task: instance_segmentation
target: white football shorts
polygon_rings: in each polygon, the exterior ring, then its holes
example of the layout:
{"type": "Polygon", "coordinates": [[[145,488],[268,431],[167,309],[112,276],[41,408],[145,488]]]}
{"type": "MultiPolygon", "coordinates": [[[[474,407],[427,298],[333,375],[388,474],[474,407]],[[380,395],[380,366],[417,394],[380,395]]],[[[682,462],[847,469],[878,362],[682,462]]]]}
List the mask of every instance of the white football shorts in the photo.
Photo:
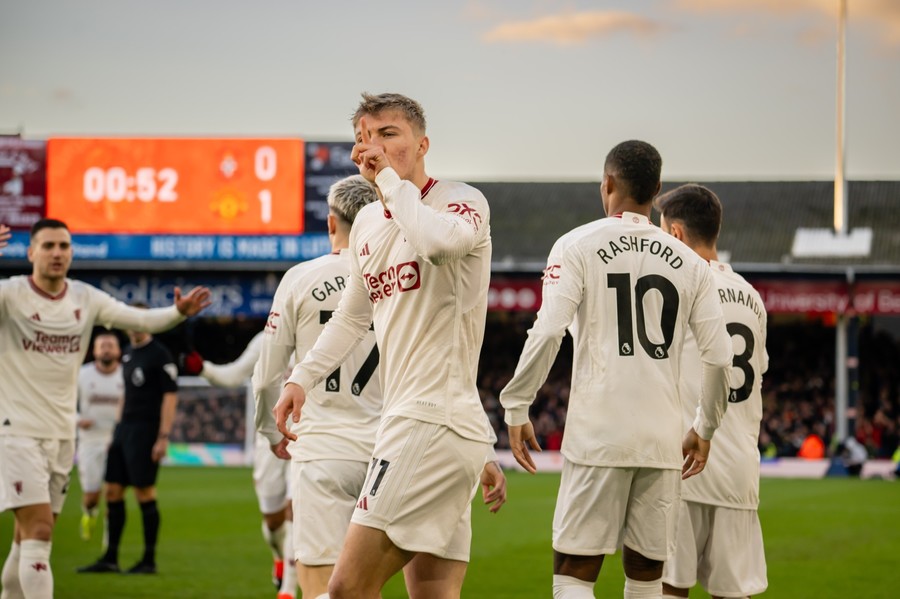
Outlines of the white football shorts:
{"type": "Polygon", "coordinates": [[[105,476],[108,451],[111,440],[111,434],[109,438],[91,439],[79,439],[76,450],[79,481],[83,492],[93,493],[100,492],[105,476]]]}
{"type": "Polygon", "coordinates": [[[254,448],[253,467],[253,474],[254,488],[257,496],[260,512],[264,514],[273,514],[282,510],[290,498],[288,477],[290,472],[290,460],[284,460],[275,456],[267,439],[261,435],[257,435],[254,448]]]}
{"type": "Polygon", "coordinates": [[[63,507],[73,464],[75,440],[46,439],[38,439],[22,436],[0,435],[0,512],[10,509],[33,505],[50,504],[53,513],[60,513],[63,507]]]}
{"type": "Polygon", "coordinates": [[[681,501],[678,510],[676,540],[664,568],[663,581],[676,588],[692,588],[698,581],[710,595],[725,597],[742,597],[759,595],[767,589],[767,570],[761,528],[757,511],[752,509],[736,509],[685,501],[681,501]]]}
{"type": "Polygon", "coordinates": [[[553,522],[553,548],[558,552],[570,555],[591,556],[614,553],[624,545],[650,559],[664,561],[667,556],[667,546],[674,533],[677,503],[680,496],[680,471],[662,469],[602,467],[578,465],[565,460],[553,522]]]}
{"type": "Polygon", "coordinates": [[[428,553],[442,558],[468,562],[471,542],[471,506],[490,447],[488,443],[466,439],[444,426],[401,417],[391,417],[381,423],[365,483],[352,518],[352,522],[384,531],[396,546],[407,551],[428,553]]]}
{"type": "Polygon", "coordinates": [[[350,521],[367,475],[367,463],[348,460],[314,460],[310,461],[292,461],[291,466],[291,491],[294,519],[293,529],[295,557],[299,563],[308,566],[334,565],[341,551],[350,521]]]}

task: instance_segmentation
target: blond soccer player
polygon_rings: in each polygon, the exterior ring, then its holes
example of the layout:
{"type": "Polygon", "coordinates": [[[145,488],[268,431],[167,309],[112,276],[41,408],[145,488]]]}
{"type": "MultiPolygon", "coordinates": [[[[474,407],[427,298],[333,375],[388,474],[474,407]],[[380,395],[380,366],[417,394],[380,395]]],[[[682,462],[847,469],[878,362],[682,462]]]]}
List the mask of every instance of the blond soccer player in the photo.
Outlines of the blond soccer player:
{"type": "Polygon", "coordinates": [[[338,306],[350,275],[349,235],[357,215],[363,207],[379,200],[374,186],[358,174],[336,182],[328,192],[328,231],[332,250],[330,254],[299,264],[287,271],[278,286],[263,337],[260,357],[253,377],[258,432],[271,443],[273,452],[290,461],[294,524],[292,534],[297,573],[303,596],[316,598],[326,593],[332,571],[340,553],[353,512],[366,477],[382,406],[381,380],[378,371],[379,353],[371,330],[337,368],[309,392],[301,420],[291,430],[298,438],[289,444],[277,429],[272,410],[278,400],[292,353],[305,356],[338,306]]]}
{"type": "Polygon", "coordinates": [[[363,177],[377,186],[382,201],[360,210],[349,239],[350,275],[339,306],[312,349],[294,370],[275,408],[279,430],[289,438],[295,437],[287,427],[287,416],[299,423],[307,393],[333,372],[373,323],[379,351],[384,406],[366,479],[327,591],[331,599],[376,597],[390,576],[403,568],[410,597],[440,599],[459,597],[469,557],[471,535],[470,506],[480,479],[485,500],[495,512],[505,501],[505,479],[493,455],[494,435],[480,401],[475,382],[478,358],[484,333],[491,254],[488,204],[480,192],[466,184],[434,179],[425,172],[425,159],[429,146],[423,109],[417,102],[399,94],[365,95],[352,120],[357,141],[351,154],[363,177]]]}

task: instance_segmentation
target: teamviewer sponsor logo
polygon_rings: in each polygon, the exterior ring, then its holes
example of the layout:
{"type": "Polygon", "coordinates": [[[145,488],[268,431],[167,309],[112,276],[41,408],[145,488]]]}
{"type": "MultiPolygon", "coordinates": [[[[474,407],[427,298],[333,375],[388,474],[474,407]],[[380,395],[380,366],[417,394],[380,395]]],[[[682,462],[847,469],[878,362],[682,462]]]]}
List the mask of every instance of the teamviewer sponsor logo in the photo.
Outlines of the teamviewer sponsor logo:
{"type": "Polygon", "coordinates": [[[406,292],[419,289],[421,285],[420,268],[417,262],[413,261],[392,266],[378,274],[363,274],[369,294],[370,300],[375,303],[398,293],[406,292]]]}

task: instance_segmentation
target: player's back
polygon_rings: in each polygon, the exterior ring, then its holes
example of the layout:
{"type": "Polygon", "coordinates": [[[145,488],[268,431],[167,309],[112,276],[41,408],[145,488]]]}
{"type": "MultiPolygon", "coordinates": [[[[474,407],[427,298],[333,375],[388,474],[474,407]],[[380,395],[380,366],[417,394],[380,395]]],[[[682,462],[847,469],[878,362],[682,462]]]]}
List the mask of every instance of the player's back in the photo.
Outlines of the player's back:
{"type": "Polygon", "coordinates": [[[644,216],[627,212],[619,217],[606,218],[571,241],[560,263],[557,293],[579,304],[573,322],[575,357],[563,452],[571,462],[595,466],[681,468],[681,411],[677,386],[680,375],[682,345],[690,323],[699,328],[706,348],[720,347],[730,360],[723,334],[722,315],[710,281],[709,268],[692,250],[655,226],[644,216]]]}
{"type": "MultiPolygon", "coordinates": [[[[714,438],[710,458],[703,473],[684,482],[681,495],[685,500],[740,509],[756,509],[759,502],[759,462],[758,439],[762,410],[761,382],[763,373],[767,370],[768,358],[765,346],[767,318],[764,305],[757,291],[728,265],[712,260],[710,267],[723,311],[727,329],[733,344],[734,356],[728,409],[714,438]]],[[[680,382],[685,427],[689,427],[696,411],[700,385],[700,359],[695,340],[689,335],[683,356],[685,373],[680,382]]]]}
{"type": "MultiPolygon", "coordinates": [[[[291,454],[298,460],[327,459],[341,459],[368,460],[371,454],[382,407],[381,381],[379,375],[379,352],[375,342],[374,333],[371,329],[338,368],[327,376],[324,381],[308,392],[301,419],[292,429],[299,437],[290,447],[291,454]]],[[[311,348],[338,306],[349,277],[349,253],[345,250],[339,254],[332,254],[295,266],[286,273],[279,288],[286,292],[285,302],[279,296],[273,304],[273,310],[284,309],[279,326],[285,326],[288,319],[297,325],[293,332],[295,356],[304,356],[311,348]]],[[[278,330],[269,333],[278,338],[278,330]]]]}

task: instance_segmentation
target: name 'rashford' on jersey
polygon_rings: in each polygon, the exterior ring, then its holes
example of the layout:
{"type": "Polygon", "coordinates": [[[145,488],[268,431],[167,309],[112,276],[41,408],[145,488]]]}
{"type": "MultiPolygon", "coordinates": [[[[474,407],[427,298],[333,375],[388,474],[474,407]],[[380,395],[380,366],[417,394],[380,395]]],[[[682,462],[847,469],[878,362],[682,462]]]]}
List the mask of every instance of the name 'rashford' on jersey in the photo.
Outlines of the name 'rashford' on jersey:
{"type": "MultiPolygon", "coordinates": [[[[682,482],[682,498],[689,501],[738,509],[756,509],[759,504],[759,461],[758,439],[762,414],[761,380],[768,367],[768,357],[765,345],[767,317],[764,304],[757,291],[728,265],[712,261],[710,267],[734,350],[729,406],[713,443],[711,457],[702,473],[682,482]]],[[[689,336],[686,341],[683,357],[683,375],[680,380],[684,422],[688,427],[696,411],[696,399],[699,394],[700,360],[695,339],[689,336]]]]}
{"type": "Polygon", "coordinates": [[[693,329],[703,341],[704,360],[709,367],[704,386],[704,407],[695,423],[699,434],[708,439],[720,422],[727,391],[726,366],[731,363],[731,348],[706,263],[685,245],[653,225],[645,216],[628,213],[584,225],[563,236],[553,247],[543,279],[543,302],[527,340],[514,375],[499,397],[510,426],[528,422],[528,409],[553,363],[566,328],[572,333],[575,351],[567,423],[561,451],[570,462],[589,466],[681,468],[681,409],[677,386],[681,369],[681,349],[687,329],[693,329]]]}
{"type": "MultiPolygon", "coordinates": [[[[254,393],[257,400],[256,417],[257,429],[274,444],[283,437],[276,429],[272,410],[279,397],[291,354],[304,356],[313,345],[336,309],[349,279],[350,254],[347,249],[337,254],[331,254],[294,266],[286,272],[276,291],[271,309],[263,334],[259,357],[253,378],[254,393]]],[[[366,461],[371,457],[382,407],[381,381],[378,374],[379,354],[373,331],[369,331],[362,340],[324,380],[309,390],[299,423],[288,422],[298,439],[287,446],[294,459],[300,461],[327,459],[366,461]]]]}
{"type": "Polygon", "coordinates": [[[400,416],[447,426],[462,437],[492,443],[495,439],[476,388],[477,365],[484,333],[490,272],[491,246],[488,203],[480,191],[463,183],[431,180],[422,191],[387,167],[375,179],[385,198],[389,213],[378,203],[368,205],[359,212],[350,235],[351,277],[333,321],[290,379],[304,387],[319,380],[332,364],[340,363],[340,347],[360,336],[373,320],[380,354],[384,397],[383,417],[400,416]]]}
{"type": "Polygon", "coordinates": [[[78,377],[78,417],[82,419],[90,419],[92,423],[90,428],[78,428],[78,438],[86,440],[103,440],[110,441],[124,400],[125,384],[121,365],[117,366],[115,370],[109,373],[101,372],[93,362],[81,366],[78,377]]]}
{"type": "Polygon", "coordinates": [[[184,319],[175,306],[147,310],[128,306],[102,291],[83,282],[67,279],[64,290],[58,296],[50,296],[37,287],[29,276],[22,275],[0,281],[0,382],[0,434],[18,435],[36,438],[75,439],[78,374],[89,346],[93,325],[145,331],[161,331],[176,325],[184,319]]]}

